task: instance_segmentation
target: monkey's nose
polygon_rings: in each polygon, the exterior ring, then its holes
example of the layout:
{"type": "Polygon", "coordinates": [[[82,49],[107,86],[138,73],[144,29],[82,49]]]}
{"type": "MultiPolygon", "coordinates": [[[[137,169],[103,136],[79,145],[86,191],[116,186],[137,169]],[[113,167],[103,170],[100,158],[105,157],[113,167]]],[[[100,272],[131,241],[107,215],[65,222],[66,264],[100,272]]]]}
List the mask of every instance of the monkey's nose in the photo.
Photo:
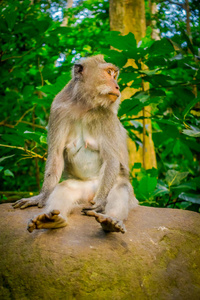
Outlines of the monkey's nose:
{"type": "Polygon", "coordinates": [[[118,91],[119,89],[119,85],[117,83],[116,88],[118,91]]]}

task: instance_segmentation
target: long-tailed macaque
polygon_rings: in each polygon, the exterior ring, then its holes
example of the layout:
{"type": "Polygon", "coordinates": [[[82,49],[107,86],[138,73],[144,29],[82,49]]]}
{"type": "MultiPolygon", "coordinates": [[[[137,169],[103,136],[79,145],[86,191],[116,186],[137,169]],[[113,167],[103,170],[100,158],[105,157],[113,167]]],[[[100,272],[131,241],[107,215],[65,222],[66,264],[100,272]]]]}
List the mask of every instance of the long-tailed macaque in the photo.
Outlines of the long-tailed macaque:
{"type": "Polygon", "coordinates": [[[46,206],[46,213],[40,214],[29,222],[28,227],[29,233],[35,229],[48,228],[59,228],[67,225],[67,215],[80,203],[87,205],[82,211],[86,215],[95,217],[105,231],[126,232],[123,221],[128,217],[128,213],[131,208],[138,205],[132,187],[129,181],[128,156],[125,131],[117,117],[117,112],[120,99],[120,93],[117,79],[119,71],[117,67],[110,63],[105,62],[102,55],[82,59],[79,63],[74,65],[73,72],[73,78],[55,98],[52,104],[49,121],[48,140],[48,153],[43,186],[40,194],[28,199],[22,199],[13,204],[14,208],[24,208],[35,205],[39,207],[46,206]],[[59,183],[62,173],[64,173],[67,179],[59,183]]]}

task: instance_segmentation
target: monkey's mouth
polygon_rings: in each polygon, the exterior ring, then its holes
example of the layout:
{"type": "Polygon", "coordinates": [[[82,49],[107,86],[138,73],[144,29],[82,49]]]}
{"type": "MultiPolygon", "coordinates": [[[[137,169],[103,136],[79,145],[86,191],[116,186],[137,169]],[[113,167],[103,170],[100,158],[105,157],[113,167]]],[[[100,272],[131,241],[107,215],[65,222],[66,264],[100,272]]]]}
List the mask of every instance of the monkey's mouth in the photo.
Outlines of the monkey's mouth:
{"type": "Polygon", "coordinates": [[[118,98],[120,95],[120,93],[116,93],[110,92],[112,93],[108,93],[108,98],[109,96],[110,101],[114,103],[118,98]]]}
{"type": "Polygon", "coordinates": [[[108,95],[110,95],[118,97],[120,96],[120,93],[108,93],[108,95]]]}

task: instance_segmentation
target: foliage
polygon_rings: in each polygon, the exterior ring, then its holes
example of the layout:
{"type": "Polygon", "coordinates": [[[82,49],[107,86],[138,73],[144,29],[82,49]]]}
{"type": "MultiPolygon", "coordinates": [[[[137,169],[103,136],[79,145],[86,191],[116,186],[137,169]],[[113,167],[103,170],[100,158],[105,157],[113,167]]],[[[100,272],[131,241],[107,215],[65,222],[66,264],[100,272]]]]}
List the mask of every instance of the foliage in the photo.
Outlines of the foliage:
{"type": "Polygon", "coordinates": [[[122,122],[127,129],[131,138],[137,130],[141,133],[141,127],[136,126],[135,121],[142,118],[132,117],[148,105],[152,105],[152,115],[150,116],[153,126],[153,139],[157,155],[158,169],[145,170],[136,164],[132,167],[135,169],[136,177],[132,181],[137,198],[144,204],[149,205],[187,208],[193,210],[198,210],[200,206],[199,189],[199,150],[200,122],[197,117],[199,113],[197,104],[200,100],[200,77],[199,60],[197,60],[195,51],[191,54],[175,50],[173,46],[173,40],[177,40],[175,35],[171,42],[166,37],[158,41],[151,41],[150,34],[150,27],[147,32],[147,36],[143,39],[141,44],[137,47],[134,36],[130,33],[126,36],[121,36],[116,32],[111,32],[109,40],[114,47],[119,48],[120,52],[109,50],[105,51],[111,61],[122,66],[126,63],[129,58],[134,58],[137,68],[129,67],[122,67],[121,77],[119,81],[122,90],[128,85],[134,88],[141,89],[130,99],[124,100],[121,105],[119,112],[119,116],[122,122]],[[143,86],[143,82],[150,82],[150,90],[144,91],[143,86]],[[149,68],[144,70],[144,65],[149,68]]]}
{"type": "MultiPolygon", "coordinates": [[[[158,5],[159,10],[156,16],[157,25],[160,29],[163,36],[165,35],[170,37],[177,33],[180,35],[186,30],[187,18],[187,10],[186,1],[184,0],[171,1],[165,0],[157,0],[155,1],[158,5]]],[[[188,0],[189,6],[189,10],[190,24],[193,38],[193,42],[197,43],[196,42],[196,37],[199,41],[199,36],[198,32],[200,12],[200,2],[197,0],[188,0]]]]}
{"type": "Polygon", "coordinates": [[[1,29],[1,68],[0,72],[1,108],[2,113],[0,125],[1,143],[1,153],[2,157],[0,170],[1,180],[1,190],[26,190],[35,191],[39,189],[44,170],[44,163],[47,152],[46,138],[48,117],[51,103],[54,97],[65,85],[70,80],[72,63],[77,57],[94,54],[103,42],[101,30],[105,32],[109,30],[108,21],[103,21],[108,10],[108,3],[103,1],[85,1],[83,5],[68,10],[68,27],[62,27],[60,21],[51,18],[52,12],[46,4],[45,0],[31,6],[31,0],[21,1],[3,2],[0,7],[1,19],[0,25],[1,29]],[[77,18],[85,7],[89,16],[80,23],[77,18]],[[91,12],[95,6],[96,10],[91,16],[91,12]],[[26,179],[29,174],[29,180],[26,179]]]}
{"type": "MultiPolygon", "coordinates": [[[[158,169],[144,170],[140,164],[134,164],[133,169],[136,176],[131,178],[136,195],[142,204],[163,207],[177,207],[199,211],[200,206],[199,191],[199,139],[200,135],[199,120],[199,101],[200,73],[198,55],[197,38],[191,43],[184,30],[179,34],[175,34],[171,39],[163,38],[158,41],[151,41],[151,29],[147,28],[147,34],[138,45],[133,34],[122,36],[117,32],[109,33],[108,12],[108,1],[81,1],[79,5],[68,9],[65,13],[68,23],[67,27],[63,27],[60,20],[55,18],[51,9],[47,6],[46,1],[40,1],[33,5],[29,0],[21,1],[3,2],[0,7],[1,17],[0,25],[1,29],[1,74],[0,79],[2,119],[0,123],[1,144],[0,173],[2,185],[1,189],[6,197],[6,191],[25,191],[36,192],[41,185],[47,151],[46,136],[49,111],[52,100],[70,79],[70,70],[73,62],[80,57],[100,53],[105,53],[107,59],[118,65],[121,69],[119,83],[122,90],[128,85],[139,90],[136,94],[122,103],[119,112],[119,118],[138,147],[143,143],[137,137],[136,132],[143,132],[142,117],[136,117],[137,113],[150,104],[152,109],[150,118],[153,126],[153,139],[157,155],[158,169]],[[130,58],[134,59],[137,67],[125,67],[126,62],[130,58]],[[149,91],[144,91],[144,82],[150,82],[150,87],[149,91]],[[119,50],[109,50],[110,45],[119,50]]],[[[61,5],[59,0],[56,5],[61,5]]]]}

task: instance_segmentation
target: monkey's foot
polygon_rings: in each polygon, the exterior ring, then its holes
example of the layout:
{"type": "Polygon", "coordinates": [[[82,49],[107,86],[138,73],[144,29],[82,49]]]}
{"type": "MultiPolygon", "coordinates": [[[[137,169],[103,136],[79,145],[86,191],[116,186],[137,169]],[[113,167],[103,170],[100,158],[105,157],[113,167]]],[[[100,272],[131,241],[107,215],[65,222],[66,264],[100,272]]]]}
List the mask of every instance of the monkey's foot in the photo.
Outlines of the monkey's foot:
{"type": "Polygon", "coordinates": [[[95,212],[96,211],[89,210],[91,211],[84,211],[84,212],[87,216],[91,216],[95,217],[95,218],[101,225],[104,231],[109,232],[118,232],[125,233],[126,231],[125,225],[124,225],[123,221],[120,221],[113,217],[111,217],[107,215],[95,212]]]}
{"type": "Polygon", "coordinates": [[[61,216],[59,210],[52,210],[51,212],[47,214],[43,214],[39,215],[33,219],[30,220],[28,224],[27,230],[31,233],[34,229],[52,229],[64,227],[67,225],[66,219],[61,216]]]}

